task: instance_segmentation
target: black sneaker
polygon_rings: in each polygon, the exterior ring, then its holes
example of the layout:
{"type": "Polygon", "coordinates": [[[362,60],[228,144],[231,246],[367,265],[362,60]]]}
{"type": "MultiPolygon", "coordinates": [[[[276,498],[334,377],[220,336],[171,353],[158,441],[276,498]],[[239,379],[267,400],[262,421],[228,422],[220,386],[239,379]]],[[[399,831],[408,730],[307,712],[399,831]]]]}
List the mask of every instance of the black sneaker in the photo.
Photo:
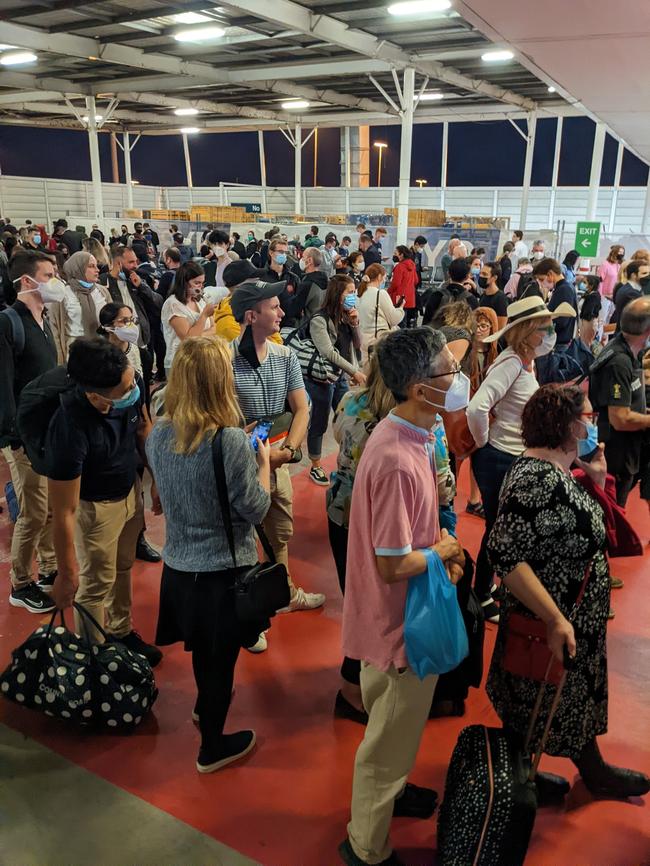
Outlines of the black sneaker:
{"type": "Polygon", "coordinates": [[[498,606],[491,597],[480,602],[484,615],[486,621],[498,624],[500,617],[500,612],[498,606]]]}
{"type": "Polygon", "coordinates": [[[36,585],[41,590],[49,595],[52,591],[55,580],[58,574],[57,570],[56,570],[46,575],[39,573],[39,578],[36,585]]]}
{"type": "Polygon", "coordinates": [[[161,555],[146,539],[143,533],[139,536],[136,548],[136,559],[147,562],[156,563],[161,561],[161,555]]]}
{"type": "Polygon", "coordinates": [[[56,609],[56,605],[52,601],[37,585],[34,581],[19,589],[12,589],[9,598],[10,605],[24,608],[32,613],[39,614],[50,612],[56,609]]]}
{"type": "MultiPolygon", "coordinates": [[[[340,844],[338,850],[342,861],[348,866],[367,866],[366,861],[361,860],[355,853],[348,839],[340,844]]],[[[405,864],[397,855],[394,850],[389,857],[382,861],[376,866],[405,866],[405,864]]]]}
{"type": "Polygon", "coordinates": [[[116,642],[122,644],[132,651],[144,656],[152,667],[157,666],[162,659],[163,655],[160,649],[154,645],[147,644],[141,637],[137,631],[133,630],[126,635],[121,637],[109,636],[109,642],[116,642]]]}
{"type": "Polygon", "coordinates": [[[329,479],[327,475],[321,467],[312,467],[309,473],[309,477],[311,481],[320,486],[329,486],[329,479]]]}
{"type": "Polygon", "coordinates": [[[214,772],[242,758],[252,750],[256,742],[255,732],[251,730],[245,730],[228,735],[222,735],[220,748],[213,752],[201,747],[196,764],[197,769],[199,773],[209,773],[214,772]]]}
{"type": "Polygon", "coordinates": [[[434,813],[438,798],[437,791],[407,783],[401,796],[395,799],[393,813],[394,817],[409,817],[427,819],[431,817],[434,813]]]}

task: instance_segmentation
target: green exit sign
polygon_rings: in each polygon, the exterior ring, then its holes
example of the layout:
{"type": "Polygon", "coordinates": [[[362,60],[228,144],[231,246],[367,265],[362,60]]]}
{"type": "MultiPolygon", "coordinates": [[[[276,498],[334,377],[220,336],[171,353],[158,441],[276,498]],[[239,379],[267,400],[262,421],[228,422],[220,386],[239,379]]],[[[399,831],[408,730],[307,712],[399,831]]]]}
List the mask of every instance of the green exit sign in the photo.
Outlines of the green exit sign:
{"type": "Polygon", "coordinates": [[[576,228],[575,249],[579,252],[582,257],[593,257],[598,255],[600,230],[602,225],[597,222],[578,222],[576,228]]]}

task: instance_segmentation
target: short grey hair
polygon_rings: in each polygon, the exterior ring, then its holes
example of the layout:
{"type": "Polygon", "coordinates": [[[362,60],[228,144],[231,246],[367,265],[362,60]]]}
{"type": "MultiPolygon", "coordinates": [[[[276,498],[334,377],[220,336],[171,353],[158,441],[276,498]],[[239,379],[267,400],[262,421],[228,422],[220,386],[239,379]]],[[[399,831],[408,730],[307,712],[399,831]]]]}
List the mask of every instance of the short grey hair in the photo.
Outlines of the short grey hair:
{"type": "Polygon", "coordinates": [[[542,239],[537,239],[536,241],[535,239],[533,246],[538,246],[540,245],[545,246],[545,241],[542,239]]]}
{"type": "Polygon", "coordinates": [[[426,327],[405,329],[392,332],[378,342],[376,350],[381,374],[385,384],[399,403],[408,399],[408,390],[410,386],[425,380],[438,372],[439,364],[439,356],[446,344],[445,336],[439,331],[426,327]]]}
{"type": "Polygon", "coordinates": [[[650,298],[638,298],[627,305],[624,309],[621,315],[620,327],[622,332],[631,336],[641,336],[650,330],[650,298]]]}
{"type": "Polygon", "coordinates": [[[319,249],[315,247],[309,247],[303,252],[303,257],[307,257],[311,258],[316,268],[321,269],[323,262],[323,256],[319,249]]]}

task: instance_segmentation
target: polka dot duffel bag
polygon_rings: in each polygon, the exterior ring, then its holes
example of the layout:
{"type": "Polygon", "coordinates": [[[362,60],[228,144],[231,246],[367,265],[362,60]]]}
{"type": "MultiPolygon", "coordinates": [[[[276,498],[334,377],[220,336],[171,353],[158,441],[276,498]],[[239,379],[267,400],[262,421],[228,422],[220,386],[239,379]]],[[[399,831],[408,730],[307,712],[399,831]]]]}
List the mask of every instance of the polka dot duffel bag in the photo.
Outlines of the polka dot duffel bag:
{"type": "Polygon", "coordinates": [[[126,732],[135,728],[150,711],[158,693],[150,664],[145,657],[118,643],[92,644],[88,637],[88,625],[107,637],[92,615],[76,602],[75,608],[84,622],[84,636],[80,637],[67,629],[62,611],[59,625],[55,625],[57,610],[53,614],[49,624],[39,627],[23,644],[13,651],[11,663],[0,677],[0,694],[11,701],[66,721],[93,728],[126,732]]]}

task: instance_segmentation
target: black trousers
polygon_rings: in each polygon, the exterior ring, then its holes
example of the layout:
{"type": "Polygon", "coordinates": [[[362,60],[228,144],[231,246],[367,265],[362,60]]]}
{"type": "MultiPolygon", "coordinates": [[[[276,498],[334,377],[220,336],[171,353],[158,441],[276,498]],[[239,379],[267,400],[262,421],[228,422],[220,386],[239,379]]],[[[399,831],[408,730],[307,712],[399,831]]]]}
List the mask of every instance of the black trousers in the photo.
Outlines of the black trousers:
{"type": "MultiPolygon", "coordinates": [[[[328,528],[330,544],[337,571],[338,578],[342,594],[345,593],[346,566],[348,535],[348,529],[335,523],[328,516],[328,528]]],[[[340,672],[342,677],[345,681],[355,685],[360,685],[360,661],[345,657],[341,666],[340,672]]]]}
{"type": "Polygon", "coordinates": [[[223,641],[217,652],[198,647],[192,650],[192,666],[198,694],[195,709],[198,714],[202,748],[212,752],[218,750],[230,706],[234,679],[234,672],[241,645],[238,641],[223,641]]]}
{"type": "Polygon", "coordinates": [[[151,383],[153,364],[152,354],[147,346],[139,348],[143,372],[142,376],[145,390],[145,402],[148,409],[150,405],[151,393],[150,389],[151,383]]]}
{"type": "Polygon", "coordinates": [[[158,376],[164,375],[165,371],[164,363],[166,351],[166,345],[163,334],[161,321],[160,317],[150,317],[151,333],[151,339],[149,344],[149,348],[155,356],[156,370],[158,376]]]}

